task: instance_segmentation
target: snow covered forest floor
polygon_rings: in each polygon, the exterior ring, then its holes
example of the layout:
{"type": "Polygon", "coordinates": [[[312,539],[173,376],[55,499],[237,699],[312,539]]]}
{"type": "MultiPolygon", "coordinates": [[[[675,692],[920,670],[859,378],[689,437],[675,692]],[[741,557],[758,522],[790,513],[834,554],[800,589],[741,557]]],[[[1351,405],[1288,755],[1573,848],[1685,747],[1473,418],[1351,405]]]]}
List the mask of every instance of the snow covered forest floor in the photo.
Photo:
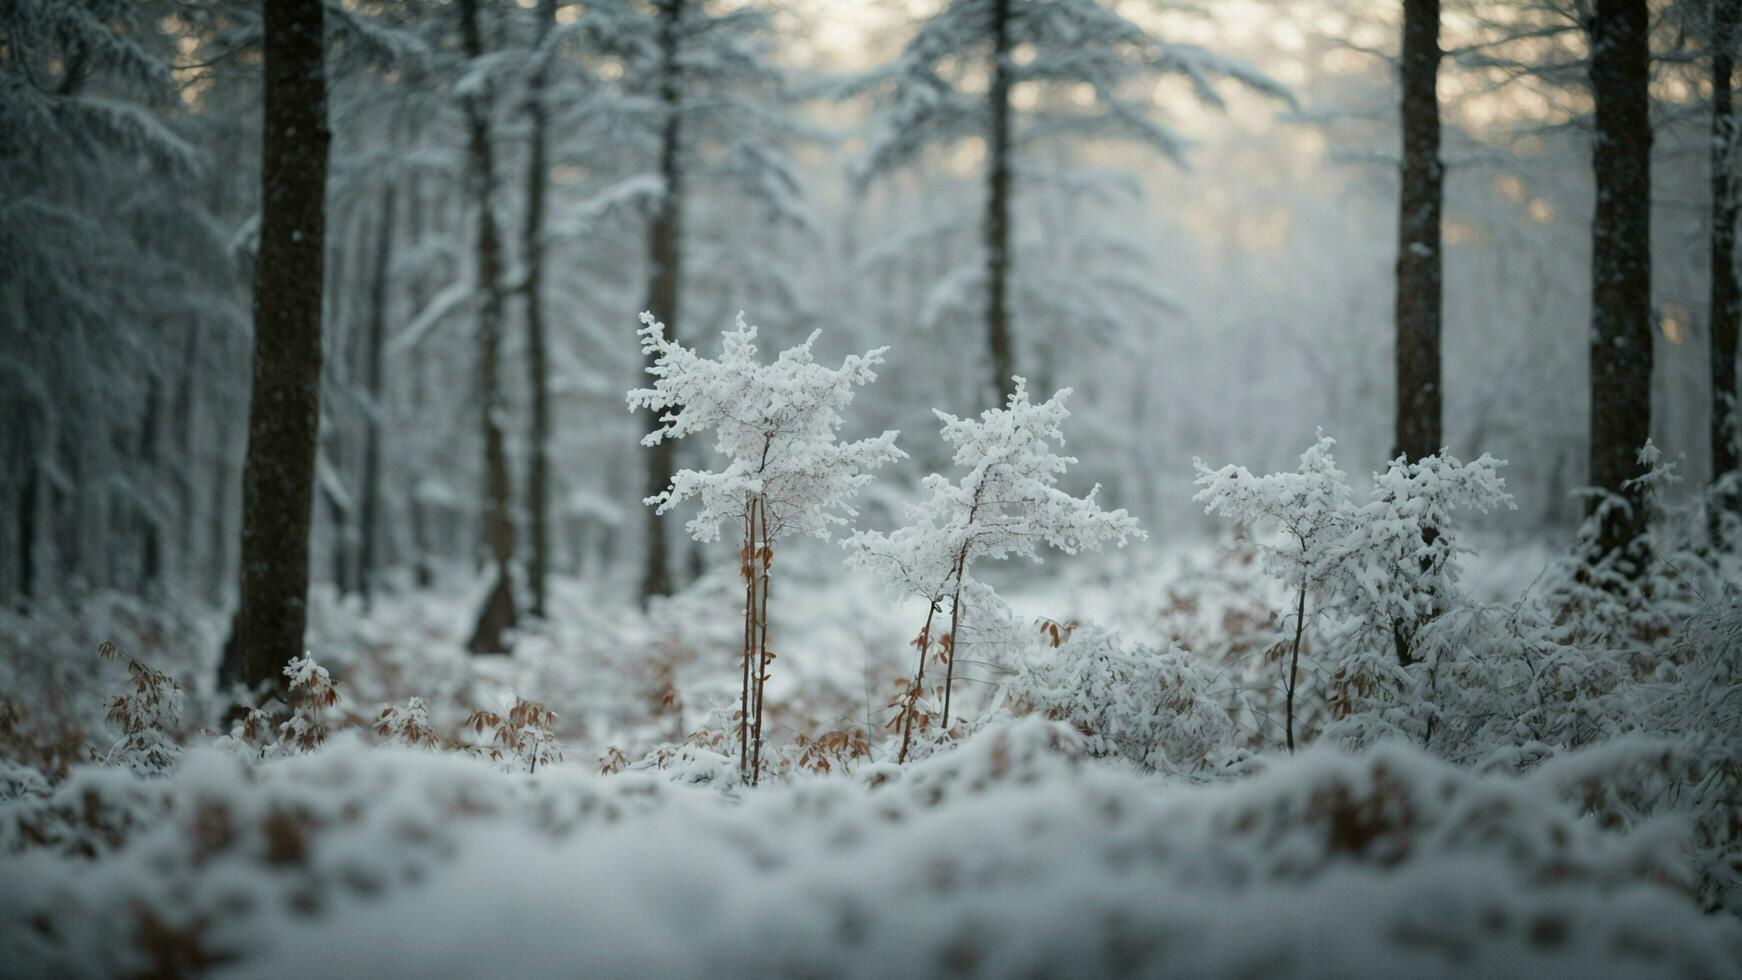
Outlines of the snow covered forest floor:
{"type": "MultiPolygon", "coordinates": [[[[330,677],[304,669],[315,691],[286,731],[214,735],[220,617],[182,605],[111,595],[0,622],[0,943],[11,976],[1415,976],[1727,977],[1742,969],[1742,752],[1735,656],[1741,624],[1729,558],[1650,579],[1655,595],[1570,603],[1554,549],[1500,546],[1466,561],[1457,652],[1423,660],[1467,687],[1425,708],[1412,688],[1349,707],[1335,613],[1313,618],[1298,710],[1302,750],[1290,756],[1276,730],[1286,592],[1261,575],[1250,544],[1136,550],[1030,575],[1008,589],[1010,630],[986,629],[963,643],[959,725],[921,735],[907,765],[896,765],[889,698],[902,690],[918,604],[889,603],[824,546],[791,549],[771,630],[781,654],[769,685],[768,778],[742,786],[729,714],[738,691],[742,587],[719,572],[643,616],[604,583],[558,580],[551,619],[526,630],[510,657],[472,657],[461,646],[481,586],[468,580],[379,598],[372,611],[317,591],[308,646],[330,677]],[[493,742],[521,696],[554,711],[493,742]],[[1395,715],[1426,710],[1439,719],[1426,739],[1395,715]],[[1498,654],[1527,663],[1526,677],[1481,661],[1498,654]],[[1349,722],[1391,717],[1383,734],[1349,722]]],[[[1409,669],[1374,684],[1418,681],[1409,669]]]]}

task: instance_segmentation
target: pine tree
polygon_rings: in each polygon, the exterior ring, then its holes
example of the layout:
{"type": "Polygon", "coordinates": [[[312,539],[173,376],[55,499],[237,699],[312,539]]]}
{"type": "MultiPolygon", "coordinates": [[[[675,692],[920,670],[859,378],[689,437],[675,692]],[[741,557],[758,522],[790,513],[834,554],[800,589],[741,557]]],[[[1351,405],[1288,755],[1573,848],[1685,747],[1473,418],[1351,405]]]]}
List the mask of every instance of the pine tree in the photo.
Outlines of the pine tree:
{"type": "Polygon", "coordinates": [[[552,51],[549,39],[556,15],[556,0],[539,0],[535,13],[537,23],[531,68],[526,86],[525,107],[529,128],[522,258],[526,269],[523,296],[527,335],[527,363],[531,396],[531,415],[527,461],[527,493],[529,553],[526,569],[533,617],[543,617],[546,613],[550,539],[548,490],[551,417],[543,276],[548,157],[546,83],[552,51]]]}
{"type": "Polygon", "coordinates": [[[1099,0],[952,0],[920,26],[894,63],[846,85],[842,94],[876,91],[886,106],[859,174],[862,183],[912,164],[924,152],[978,136],[986,143],[986,191],[983,233],[984,326],[989,372],[976,385],[984,385],[982,404],[1001,404],[1009,379],[1017,373],[1016,340],[1011,324],[1012,248],[1019,149],[1044,140],[1120,139],[1149,145],[1174,161],[1182,160],[1186,143],[1172,128],[1158,121],[1148,81],[1156,76],[1179,75],[1190,79],[1200,101],[1221,104],[1211,80],[1225,77],[1284,98],[1283,89],[1252,68],[1188,45],[1165,43],[1099,0]],[[1011,95],[1021,85],[1054,93],[1077,88],[1093,93],[1093,105],[1086,109],[1060,98],[1041,98],[1036,109],[1019,114],[1011,95]]]}

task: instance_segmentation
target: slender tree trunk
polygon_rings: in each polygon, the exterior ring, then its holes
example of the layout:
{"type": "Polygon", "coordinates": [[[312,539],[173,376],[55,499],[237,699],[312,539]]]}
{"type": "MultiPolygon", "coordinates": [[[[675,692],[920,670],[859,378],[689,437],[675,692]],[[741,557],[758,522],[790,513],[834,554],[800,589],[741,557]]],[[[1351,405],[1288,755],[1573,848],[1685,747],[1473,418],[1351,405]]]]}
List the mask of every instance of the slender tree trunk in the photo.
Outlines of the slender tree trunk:
{"type": "Polygon", "coordinates": [[[1441,251],[1442,165],[1439,157],[1440,125],[1437,95],[1437,75],[1441,53],[1438,43],[1440,0],[1404,0],[1401,71],[1402,93],[1402,156],[1395,314],[1396,344],[1396,405],[1394,453],[1415,461],[1434,454],[1443,446],[1440,347],[1442,308],[1442,255],[1441,251]]]}
{"type": "Polygon", "coordinates": [[[930,599],[928,614],[917,641],[919,649],[917,669],[902,710],[902,740],[898,755],[898,764],[905,763],[911,740],[912,724],[915,713],[915,704],[922,693],[926,659],[931,645],[930,635],[935,616],[938,609],[938,600],[930,599]]]}
{"type": "Polygon", "coordinates": [[[366,609],[370,605],[379,560],[377,550],[381,533],[379,526],[382,497],[382,464],[384,416],[387,408],[384,387],[385,347],[389,312],[393,239],[397,212],[397,189],[390,180],[383,189],[373,262],[369,319],[366,342],[364,377],[367,401],[365,416],[365,438],[359,524],[356,581],[366,609]]]}
{"type": "Polygon", "coordinates": [[[527,466],[530,553],[527,567],[533,616],[544,617],[549,563],[548,492],[550,421],[546,335],[542,295],[544,254],[543,243],[547,173],[546,109],[543,104],[547,56],[542,50],[555,19],[556,0],[539,0],[537,42],[534,57],[540,59],[528,83],[526,109],[531,127],[526,190],[526,216],[524,224],[525,304],[532,413],[527,466]]]}
{"type": "Polygon", "coordinates": [[[1304,633],[1307,588],[1304,582],[1299,589],[1297,611],[1297,625],[1291,649],[1289,672],[1285,692],[1285,736],[1286,746],[1291,755],[1295,750],[1294,725],[1294,705],[1298,679],[1298,664],[1301,644],[1304,633]]]}
{"type": "Polygon", "coordinates": [[[757,662],[756,675],[753,679],[755,708],[751,761],[751,784],[755,787],[759,782],[765,695],[765,683],[768,678],[768,668],[773,655],[769,652],[767,643],[768,627],[768,607],[770,588],[770,567],[772,559],[772,540],[769,536],[766,498],[758,496],[757,500],[758,520],[762,535],[762,543],[757,552],[759,581],[758,596],[756,655],[757,662]]]}
{"type": "Polygon", "coordinates": [[[750,771],[749,732],[751,708],[750,701],[750,686],[752,653],[755,641],[757,592],[754,564],[756,533],[756,510],[753,501],[747,505],[745,515],[745,535],[741,558],[741,573],[745,580],[745,600],[740,712],[738,722],[741,774],[748,775],[750,771]]]}
{"type": "MultiPolygon", "coordinates": [[[[1650,434],[1653,347],[1650,287],[1650,152],[1652,137],[1649,115],[1648,13],[1646,0],[1597,0],[1590,23],[1591,45],[1590,77],[1595,101],[1596,135],[1593,154],[1596,202],[1593,224],[1592,291],[1590,483],[1606,493],[1625,497],[1630,506],[1607,509],[1598,540],[1598,556],[1634,547],[1647,524],[1643,491],[1623,489],[1623,482],[1637,474],[1637,453],[1650,434]]],[[[1637,575],[1644,567],[1645,554],[1633,554],[1625,566],[1628,574],[1637,575]]]]}
{"type": "Polygon", "coordinates": [[[987,325],[992,387],[990,408],[998,407],[1016,369],[1008,318],[1011,224],[1011,157],[1010,0],[994,0],[991,10],[993,46],[992,78],[988,93],[991,120],[987,161],[987,207],[985,237],[988,285],[987,325]]]}
{"type": "MultiPolygon", "coordinates": [[[[683,187],[680,147],[682,135],[679,31],[685,0],[659,0],[660,22],[658,40],[660,49],[659,100],[665,117],[660,140],[660,175],[664,186],[648,235],[650,279],[646,308],[666,324],[669,337],[675,342],[680,334],[681,246],[683,187]]],[[[654,596],[671,594],[672,581],[664,521],[649,508],[647,515],[647,555],[640,593],[644,604],[654,596]]],[[[673,476],[675,441],[663,439],[650,453],[646,487],[649,496],[663,492],[673,476]]]]}
{"type": "MultiPolygon", "coordinates": [[[[517,620],[511,570],[515,533],[509,512],[510,488],[501,416],[506,412],[498,390],[498,357],[503,302],[500,283],[500,244],[491,198],[495,184],[494,159],[489,128],[490,94],[478,89],[464,98],[468,127],[469,178],[477,219],[477,279],[480,298],[479,339],[480,406],[486,502],[484,517],[485,535],[494,564],[494,580],[467,646],[473,653],[496,654],[509,652],[505,633],[514,627],[517,620]]],[[[464,50],[469,60],[481,58],[484,52],[477,0],[460,0],[464,50]]]]}
{"type": "Polygon", "coordinates": [[[26,612],[30,609],[36,594],[37,517],[40,476],[40,465],[31,442],[27,440],[22,484],[16,497],[17,596],[19,609],[26,612]]]}
{"type": "Polygon", "coordinates": [[[254,342],[248,440],[244,466],[239,605],[232,633],[243,684],[282,689],[282,666],[303,653],[309,566],[309,537],[319,421],[326,179],[329,137],[323,59],[323,8],[321,0],[278,0],[264,6],[264,107],[260,239],[253,300],[254,342]]]}
{"type": "MultiPolygon", "coordinates": [[[[1738,125],[1732,102],[1733,52],[1741,5],[1737,0],[1713,0],[1713,42],[1711,148],[1712,211],[1710,292],[1711,468],[1713,481],[1738,470],[1737,391],[1738,322],[1742,319],[1742,300],[1739,296],[1735,250],[1738,204],[1733,176],[1738,156],[1738,125]]],[[[1720,512],[1742,513],[1742,499],[1733,488],[1714,503],[1714,529],[1720,512]]]]}

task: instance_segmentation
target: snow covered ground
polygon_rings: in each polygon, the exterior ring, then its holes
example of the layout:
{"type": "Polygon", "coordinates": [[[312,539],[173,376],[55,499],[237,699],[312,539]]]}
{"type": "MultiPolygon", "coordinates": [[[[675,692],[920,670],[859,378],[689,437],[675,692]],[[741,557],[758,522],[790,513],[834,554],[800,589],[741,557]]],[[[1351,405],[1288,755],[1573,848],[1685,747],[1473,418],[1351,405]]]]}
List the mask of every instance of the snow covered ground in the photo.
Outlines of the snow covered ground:
{"type": "MultiPolygon", "coordinates": [[[[987,633],[963,654],[960,715],[978,719],[917,740],[913,761],[897,766],[889,704],[907,673],[921,604],[892,602],[824,547],[792,549],[770,618],[779,656],[770,685],[769,776],[744,787],[726,715],[737,696],[742,588],[730,577],[709,578],[643,617],[599,583],[559,580],[550,622],[523,634],[512,657],[469,657],[462,648],[477,585],[381,597],[372,610],[317,592],[309,646],[334,677],[339,701],[309,717],[330,732],[314,752],[208,732],[218,700],[210,675],[223,624],[217,615],[114,596],[4,624],[0,770],[0,943],[6,976],[1169,977],[1728,977],[1742,974],[1742,856],[1735,847],[1742,807],[1735,731],[1677,732],[1616,720],[1610,735],[1575,745],[1520,738],[1461,765],[1405,739],[1358,744],[1326,737],[1290,757],[1236,676],[1276,669],[1258,641],[1235,640],[1281,592],[1222,546],[1156,549],[1029,571],[1005,590],[1025,640],[987,633]],[[186,688],[163,772],[143,763],[104,712],[138,676],[91,653],[105,638],[186,688]],[[561,761],[529,768],[513,749],[493,758],[467,719],[477,709],[506,714],[520,696],[548,705],[561,761]],[[424,699],[432,748],[404,729],[376,729],[383,707],[424,699]],[[1142,662],[1169,697],[1153,704],[1122,688],[1142,662]],[[1190,657],[1210,665],[1211,686],[1186,691],[1190,657]],[[1072,633],[1055,645],[1044,623],[1072,633]]],[[[1535,545],[1468,562],[1469,594],[1497,600],[1537,581],[1554,553],[1535,545]]]]}

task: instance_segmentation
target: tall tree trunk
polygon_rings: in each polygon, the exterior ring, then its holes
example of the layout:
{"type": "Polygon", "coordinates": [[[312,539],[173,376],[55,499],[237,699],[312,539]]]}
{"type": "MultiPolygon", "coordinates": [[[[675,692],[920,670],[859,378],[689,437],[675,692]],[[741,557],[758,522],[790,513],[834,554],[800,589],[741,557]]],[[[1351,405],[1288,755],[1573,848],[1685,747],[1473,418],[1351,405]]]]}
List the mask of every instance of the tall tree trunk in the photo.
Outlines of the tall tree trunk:
{"type": "Polygon", "coordinates": [[[994,0],[991,10],[993,47],[992,75],[988,93],[991,120],[987,160],[987,210],[984,230],[988,280],[987,325],[992,387],[990,408],[998,407],[1016,369],[1008,318],[1011,223],[1011,160],[1010,0],[994,0]]]}
{"type": "MultiPolygon", "coordinates": [[[[479,343],[480,407],[486,491],[485,535],[495,567],[495,579],[467,646],[472,653],[508,653],[505,633],[516,625],[516,614],[511,571],[514,531],[509,510],[510,488],[501,416],[505,411],[498,389],[498,353],[502,305],[499,240],[490,196],[495,185],[493,153],[489,128],[490,97],[487,86],[483,86],[464,97],[469,133],[469,177],[477,218],[478,289],[480,294],[479,343]]],[[[464,49],[469,59],[480,59],[484,52],[478,12],[478,0],[460,0],[464,49]]]]}
{"type": "Polygon", "coordinates": [[[382,493],[382,440],[386,407],[384,385],[384,354],[389,311],[393,236],[395,231],[397,208],[396,186],[389,180],[383,191],[372,274],[370,312],[366,341],[364,380],[367,402],[365,409],[365,441],[358,534],[359,538],[356,574],[358,588],[366,608],[370,604],[378,560],[377,547],[381,536],[379,518],[382,493]]]}
{"type": "MultiPolygon", "coordinates": [[[[682,133],[680,68],[678,63],[680,22],[683,16],[684,0],[660,0],[659,46],[661,54],[659,72],[659,100],[665,116],[661,135],[659,164],[663,190],[649,230],[649,287],[646,308],[666,324],[669,336],[674,342],[680,333],[681,239],[683,208],[683,174],[679,156],[682,133]]],[[[672,579],[665,533],[665,520],[647,509],[647,554],[640,594],[644,604],[653,596],[671,594],[672,579]]],[[[647,475],[647,496],[663,493],[673,474],[675,441],[663,440],[652,448],[647,475]]]]}
{"type": "MultiPolygon", "coordinates": [[[[1737,365],[1738,325],[1742,312],[1735,261],[1735,247],[1738,206],[1733,176],[1738,156],[1737,140],[1738,126],[1732,102],[1733,46],[1742,5],[1738,0],[1713,0],[1713,39],[1711,147],[1712,208],[1710,292],[1711,468],[1713,481],[1738,470],[1737,439],[1737,365]]],[[[1742,512],[1742,499],[1733,488],[1715,503],[1714,519],[1723,511],[1742,512]]]]}
{"type": "Polygon", "coordinates": [[[28,612],[37,592],[37,553],[38,501],[41,466],[32,443],[27,439],[22,482],[16,497],[16,525],[15,544],[17,548],[16,590],[18,609],[28,612]]]}
{"type": "Polygon", "coordinates": [[[528,458],[527,495],[531,551],[527,567],[533,616],[544,617],[549,563],[548,491],[550,422],[546,336],[542,295],[543,243],[547,173],[546,110],[543,101],[549,53],[543,50],[555,18],[556,0],[539,0],[537,38],[534,57],[539,59],[528,83],[526,108],[530,126],[523,250],[526,269],[524,293],[531,395],[531,421],[528,458]]]}
{"type": "Polygon", "coordinates": [[[302,655],[309,570],[309,537],[319,421],[325,194],[329,137],[323,59],[323,8],[321,0],[277,0],[264,6],[264,56],[265,74],[260,239],[253,300],[254,344],[248,438],[244,467],[239,604],[233,631],[240,678],[245,685],[282,688],[281,670],[289,660],[302,655]]]}
{"type": "MultiPolygon", "coordinates": [[[[1595,103],[1596,137],[1593,149],[1596,205],[1593,222],[1592,291],[1590,483],[1608,494],[1625,496],[1631,506],[1608,508],[1599,533],[1598,556],[1633,547],[1648,523],[1642,490],[1623,490],[1623,482],[1637,474],[1637,453],[1650,434],[1653,347],[1650,287],[1650,152],[1652,137],[1649,115],[1648,10],[1646,0],[1597,0],[1590,23],[1591,43],[1590,76],[1595,103]]],[[[1629,575],[1638,575],[1647,556],[1636,553],[1626,565],[1629,575]]]]}
{"type": "Polygon", "coordinates": [[[1414,461],[1438,452],[1443,443],[1440,341],[1442,313],[1442,273],[1441,228],[1443,170],[1439,156],[1440,126],[1436,76],[1441,56],[1439,41],[1440,0],[1404,0],[1401,72],[1402,157],[1395,314],[1396,344],[1396,408],[1394,453],[1414,461]]]}

